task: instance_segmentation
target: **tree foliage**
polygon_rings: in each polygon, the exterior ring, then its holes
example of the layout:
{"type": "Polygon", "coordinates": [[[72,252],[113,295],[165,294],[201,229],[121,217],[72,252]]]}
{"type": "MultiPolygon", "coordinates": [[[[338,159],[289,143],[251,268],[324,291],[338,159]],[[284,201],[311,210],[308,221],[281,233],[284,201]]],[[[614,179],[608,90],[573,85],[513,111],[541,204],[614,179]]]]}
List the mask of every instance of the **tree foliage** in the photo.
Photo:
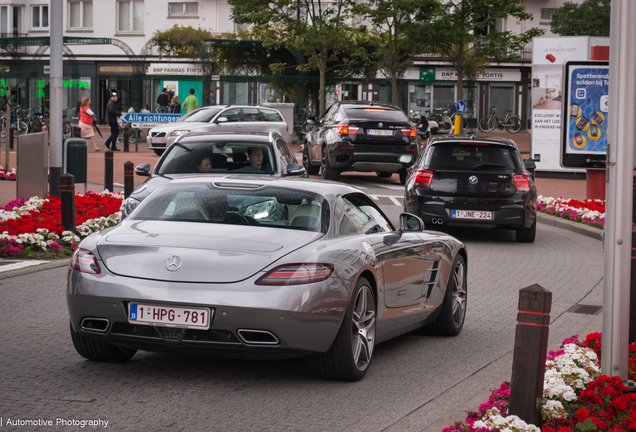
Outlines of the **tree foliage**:
{"type": "Polygon", "coordinates": [[[300,51],[308,59],[306,64],[297,66],[298,69],[305,70],[318,69],[320,81],[319,92],[319,112],[324,112],[326,100],[326,76],[328,72],[335,74],[357,62],[361,53],[358,48],[361,37],[359,29],[349,24],[354,4],[354,0],[337,0],[327,3],[317,0],[227,0],[232,7],[232,19],[239,24],[254,24],[254,36],[262,41],[267,48],[284,47],[300,51]]]}
{"type": "Polygon", "coordinates": [[[428,25],[430,21],[415,20],[414,17],[433,17],[440,8],[438,0],[372,0],[360,4],[353,10],[369,23],[370,31],[366,34],[372,48],[368,53],[367,59],[372,66],[382,74],[392,87],[392,103],[397,105],[398,91],[398,80],[402,78],[407,69],[413,65],[412,56],[427,50],[426,41],[420,38],[412,38],[408,36],[417,32],[420,28],[428,25]]]}
{"type": "Polygon", "coordinates": [[[611,7],[611,0],[586,0],[579,4],[567,2],[552,15],[551,20],[551,31],[556,34],[563,36],[610,36],[611,7]]]}
{"type": "MultiPolygon", "coordinates": [[[[483,69],[492,62],[514,61],[519,58],[519,51],[534,37],[542,35],[544,31],[534,28],[520,34],[515,34],[509,31],[495,31],[496,19],[505,19],[510,16],[522,21],[532,19],[532,15],[526,12],[524,6],[517,0],[446,0],[440,3],[440,12],[432,24],[419,29],[413,37],[428,41],[432,51],[439,54],[448,60],[457,73],[457,97],[462,100],[464,79],[483,69]]],[[[419,20],[424,21],[430,18],[418,15],[419,20]]]]}

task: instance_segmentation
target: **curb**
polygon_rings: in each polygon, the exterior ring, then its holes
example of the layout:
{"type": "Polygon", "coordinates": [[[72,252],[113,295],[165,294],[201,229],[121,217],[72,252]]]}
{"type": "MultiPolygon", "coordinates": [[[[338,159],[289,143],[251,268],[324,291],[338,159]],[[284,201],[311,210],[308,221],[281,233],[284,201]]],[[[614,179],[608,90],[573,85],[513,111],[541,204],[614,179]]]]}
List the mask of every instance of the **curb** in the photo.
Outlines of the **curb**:
{"type": "Polygon", "coordinates": [[[18,269],[0,273],[0,280],[2,280],[25,275],[38,272],[56,268],[68,266],[70,263],[70,258],[67,258],[39,265],[28,267],[22,269],[18,269]]]}
{"type": "Polygon", "coordinates": [[[538,222],[564,229],[603,241],[604,237],[604,231],[600,229],[589,226],[547,214],[539,212],[537,212],[537,218],[538,222]]]}

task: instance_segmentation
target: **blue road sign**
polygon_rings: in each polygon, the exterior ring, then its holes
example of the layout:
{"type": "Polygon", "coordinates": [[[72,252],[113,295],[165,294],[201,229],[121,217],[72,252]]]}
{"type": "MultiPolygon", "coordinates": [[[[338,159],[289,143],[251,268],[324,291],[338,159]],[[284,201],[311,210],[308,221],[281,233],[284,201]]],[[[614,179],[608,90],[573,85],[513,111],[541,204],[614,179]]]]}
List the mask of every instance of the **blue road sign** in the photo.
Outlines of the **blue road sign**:
{"type": "Polygon", "coordinates": [[[176,121],[183,116],[180,114],[154,113],[128,113],[123,116],[124,121],[131,123],[153,124],[157,124],[170,123],[176,121]]]}
{"type": "Polygon", "coordinates": [[[463,113],[466,109],[466,103],[462,100],[460,100],[456,102],[456,104],[455,108],[458,114],[463,114],[463,113]]]}

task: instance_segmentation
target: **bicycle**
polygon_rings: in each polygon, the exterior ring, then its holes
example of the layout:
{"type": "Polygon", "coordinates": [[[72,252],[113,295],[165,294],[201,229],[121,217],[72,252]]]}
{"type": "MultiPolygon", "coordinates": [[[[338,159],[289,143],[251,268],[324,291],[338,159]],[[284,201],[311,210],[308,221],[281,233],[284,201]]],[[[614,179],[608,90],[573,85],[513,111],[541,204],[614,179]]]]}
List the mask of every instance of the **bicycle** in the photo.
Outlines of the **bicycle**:
{"type": "Polygon", "coordinates": [[[479,128],[484,132],[492,132],[498,125],[501,130],[505,128],[508,132],[517,133],[521,130],[521,121],[518,115],[509,115],[513,112],[511,110],[507,110],[507,114],[503,120],[499,119],[496,114],[497,108],[496,106],[491,106],[492,114],[482,117],[479,122],[479,128]]]}
{"type": "MultiPolygon", "coordinates": [[[[24,110],[21,110],[19,106],[11,113],[10,128],[16,131],[16,135],[23,135],[28,133],[29,128],[26,122],[22,119],[22,115],[21,115],[24,110]]],[[[0,137],[5,138],[6,136],[7,129],[6,120],[6,116],[2,115],[0,118],[1,128],[0,137]]]]}
{"type": "Polygon", "coordinates": [[[307,126],[307,119],[312,116],[313,116],[313,112],[310,106],[306,106],[302,109],[299,109],[294,115],[294,134],[305,133],[307,126]]]}

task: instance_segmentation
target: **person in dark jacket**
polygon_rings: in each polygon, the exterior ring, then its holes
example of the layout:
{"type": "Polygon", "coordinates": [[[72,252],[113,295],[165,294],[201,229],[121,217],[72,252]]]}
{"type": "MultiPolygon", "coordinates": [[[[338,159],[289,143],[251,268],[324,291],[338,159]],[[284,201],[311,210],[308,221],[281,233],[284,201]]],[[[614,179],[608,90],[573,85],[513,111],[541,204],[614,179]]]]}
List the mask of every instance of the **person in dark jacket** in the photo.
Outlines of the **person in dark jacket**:
{"type": "Polygon", "coordinates": [[[168,95],[167,88],[163,88],[162,93],[158,96],[157,103],[159,106],[159,111],[162,112],[167,113],[169,110],[169,106],[171,97],[168,95]]]}
{"type": "Polygon", "coordinates": [[[111,133],[110,137],[105,141],[105,146],[113,151],[121,151],[116,148],[117,140],[119,132],[119,129],[117,121],[118,117],[122,115],[122,112],[118,109],[117,104],[118,97],[117,93],[113,92],[110,100],[107,105],[106,112],[106,119],[111,129],[111,133]],[[112,149],[110,145],[108,145],[112,143],[112,149]]]}
{"type": "Polygon", "coordinates": [[[181,113],[181,105],[179,102],[179,97],[180,96],[177,95],[173,96],[170,108],[170,113],[182,114],[181,113]]]}

